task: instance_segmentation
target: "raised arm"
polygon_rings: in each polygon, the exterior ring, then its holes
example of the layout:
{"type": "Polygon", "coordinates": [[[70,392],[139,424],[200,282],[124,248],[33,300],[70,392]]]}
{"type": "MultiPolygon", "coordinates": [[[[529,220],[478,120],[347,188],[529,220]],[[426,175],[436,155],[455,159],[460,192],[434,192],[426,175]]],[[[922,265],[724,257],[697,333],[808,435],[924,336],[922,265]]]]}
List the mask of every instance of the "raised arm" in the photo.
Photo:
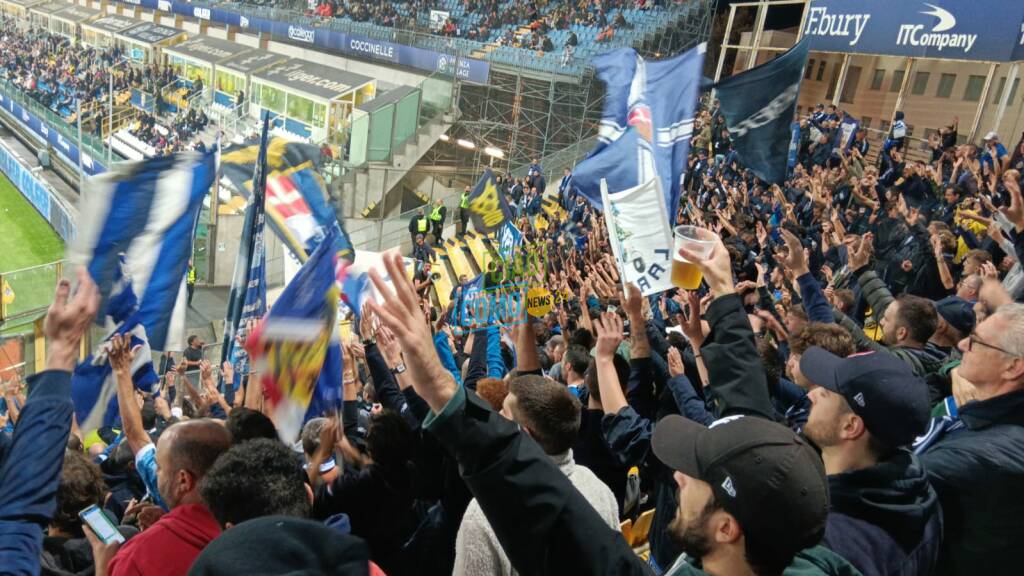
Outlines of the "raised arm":
{"type": "Polygon", "coordinates": [[[124,434],[132,453],[136,454],[152,441],[142,424],[141,411],[136,399],[134,386],[131,373],[131,367],[135,356],[141,346],[132,347],[130,334],[115,334],[110,340],[109,360],[116,380],[118,405],[124,434]]]}
{"type": "Polygon", "coordinates": [[[717,416],[721,417],[736,414],[749,414],[774,419],[774,410],[769,399],[766,378],[755,344],[754,336],[740,298],[735,292],[730,257],[720,239],[716,241],[709,258],[702,258],[684,248],[680,250],[680,255],[700,268],[714,298],[707,312],[707,317],[711,330],[701,349],[708,372],[708,387],[714,393],[717,416]]]}
{"type": "Polygon", "coordinates": [[[13,574],[38,574],[44,531],[50,523],[56,510],[56,494],[72,421],[73,407],[70,397],[71,372],[78,357],[81,339],[90,326],[99,306],[99,292],[84,268],[77,270],[78,290],[71,298],[71,284],[66,280],[61,280],[42,327],[49,347],[45,371],[28,378],[29,392],[4,460],[0,466],[0,571],[13,574]]]}
{"type": "Polygon", "coordinates": [[[385,285],[375,270],[370,271],[371,279],[383,297],[383,303],[366,303],[399,339],[409,371],[417,375],[413,385],[432,410],[424,424],[458,461],[462,475],[487,517],[512,565],[521,573],[626,574],[647,574],[644,564],[629,548],[620,533],[605,526],[593,508],[535,442],[528,440],[515,424],[499,416],[472,392],[460,387],[441,365],[430,339],[429,331],[416,304],[411,284],[400,274],[401,259],[385,256],[385,267],[394,281],[394,290],[385,285]]]}

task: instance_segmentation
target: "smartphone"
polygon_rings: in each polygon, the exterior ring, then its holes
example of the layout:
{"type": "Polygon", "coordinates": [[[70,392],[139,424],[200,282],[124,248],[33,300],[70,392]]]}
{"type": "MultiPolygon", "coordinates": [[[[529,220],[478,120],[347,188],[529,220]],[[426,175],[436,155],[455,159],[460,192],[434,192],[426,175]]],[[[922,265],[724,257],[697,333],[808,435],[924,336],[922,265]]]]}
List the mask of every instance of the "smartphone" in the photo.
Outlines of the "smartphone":
{"type": "Polygon", "coordinates": [[[126,542],[124,536],[119,532],[117,528],[100,507],[95,504],[79,512],[80,517],[101,540],[105,544],[126,542]]]}

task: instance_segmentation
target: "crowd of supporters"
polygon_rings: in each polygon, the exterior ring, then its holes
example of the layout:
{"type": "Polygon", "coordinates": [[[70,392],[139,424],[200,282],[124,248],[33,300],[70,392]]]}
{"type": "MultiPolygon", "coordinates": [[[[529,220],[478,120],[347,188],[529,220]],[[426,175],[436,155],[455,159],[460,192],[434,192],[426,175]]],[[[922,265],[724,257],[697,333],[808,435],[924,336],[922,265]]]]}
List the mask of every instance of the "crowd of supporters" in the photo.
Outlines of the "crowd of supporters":
{"type": "Polygon", "coordinates": [[[110,86],[109,74],[113,74],[115,95],[134,87],[153,94],[174,79],[172,68],[153,65],[141,67],[124,64],[124,55],[118,47],[102,50],[77,44],[65,37],[37,29],[22,29],[14,25],[13,21],[5,20],[0,38],[0,73],[38,102],[65,117],[69,117],[76,112],[76,103],[80,101],[84,108],[96,103],[107,103],[110,86]]]}
{"type": "MultiPolygon", "coordinates": [[[[628,8],[651,10],[672,3],[652,0],[612,0],[561,2],[554,3],[547,0],[536,0],[528,2],[509,2],[505,0],[463,0],[459,17],[449,16],[434,32],[442,36],[463,38],[546,51],[554,50],[546,34],[549,30],[568,30],[572,25],[593,27],[603,32],[602,39],[610,39],[616,29],[631,27],[620,10],[628,8]],[[518,28],[529,27],[529,34],[517,34],[518,28]],[[618,10],[613,17],[608,15],[614,10],[618,10]]],[[[414,29],[422,28],[421,24],[428,21],[427,16],[432,9],[448,11],[444,4],[421,0],[400,3],[360,0],[322,0],[311,10],[313,14],[325,18],[344,18],[358,22],[371,22],[381,26],[414,29]]]]}
{"type": "MultiPolygon", "coordinates": [[[[344,342],[343,412],[308,421],[298,438],[279,439],[262,390],[243,357],[220,368],[232,386],[223,394],[197,340],[165,377],[163,392],[150,398],[133,388],[131,342],[115,339],[111,353],[121,425],[94,431],[73,427],[68,385],[82,334],[97,309],[96,287],[83,272],[73,298],[63,282],[44,325],[50,348],[46,371],[28,379],[27,399],[19,382],[3,386],[11,434],[0,443],[0,567],[21,572],[128,574],[328,573],[333,574],[829,574],[842,575],[1017,574],[1024,559],[1024,500],[1019,489],[1024,478],[1024,205],[1020,191],[1024,142],[1009,150],[990,132],[982,148],[957,144],[955,121],[935,141],[931,161],[911,161],[902,115],[874,155],[862,135],[842,136],[843,112],[822,107],[801,121],[801,141],[791,178],[779,186],[762,183],[739,163],[716,103],[698,116],[677,222],[710,228],[719,235],[708,258],[682,253],[701,270],[702,288],[642,297],[635,286],[622,287],[603,220],[573,188],[571,172],[549,187],[536,160],[527,178],[500,181],[525,238],[522,250],[542,252],[545,266],[508,278],[553,291],[554,310],[540,318],[464,318],[457,303],[468,298],[463,278],[447,311],[432,306],[429,275],[410,282],[399,257],[369,275],[384,297],[367,303],[350,339],[344,342]],[[82,524],[77,513],[91,505],[103,507],[128,540],[106,544],[82,524]],[[647,558],[627,545],[618,523],[653,510],[647,558]],[[543,209],[544,192],[558,201],[559,209],[543,209]],[[198,370],[196,385],[184,374],[198,370]]],[[[414,221],[419,243],[440,229],[414,221]]],[[[489,278],[484,289],[513,294],[516,289],[489,278]]]]}

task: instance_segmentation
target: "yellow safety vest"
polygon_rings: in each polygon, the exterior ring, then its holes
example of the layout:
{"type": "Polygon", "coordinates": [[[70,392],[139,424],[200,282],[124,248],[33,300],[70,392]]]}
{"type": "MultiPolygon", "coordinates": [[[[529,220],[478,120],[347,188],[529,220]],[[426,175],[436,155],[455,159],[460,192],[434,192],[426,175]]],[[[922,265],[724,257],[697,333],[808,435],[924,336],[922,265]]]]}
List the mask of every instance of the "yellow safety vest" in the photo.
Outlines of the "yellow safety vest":
{"type": "Polygon", "coordinates": [[[442,207],[440,206],[435,206],[432,211],[431,216],[430,214],[430,219],[434,221],[440,221],[442,218],[440,211],[442,207]]]}
{"type": "Polygon", "coordinates": [[[428,229],[428,222],[426,218],[418,218],[417,223],[419,233],[420,232],[426,232],[428,229]]]}
{"type": "Polygon", "coordinates": [[[188,272],[187,283],[190,284],[195,284],[196,282],[196,271],[194,267],[190,268],[189,268],[188,272]]]}
{"type": "Polygon", "coordinates": [[[461,197],[460,206],[460,208],[464,209],[468,208],[469,204],[469,193],[464,192],[461,197]]]}

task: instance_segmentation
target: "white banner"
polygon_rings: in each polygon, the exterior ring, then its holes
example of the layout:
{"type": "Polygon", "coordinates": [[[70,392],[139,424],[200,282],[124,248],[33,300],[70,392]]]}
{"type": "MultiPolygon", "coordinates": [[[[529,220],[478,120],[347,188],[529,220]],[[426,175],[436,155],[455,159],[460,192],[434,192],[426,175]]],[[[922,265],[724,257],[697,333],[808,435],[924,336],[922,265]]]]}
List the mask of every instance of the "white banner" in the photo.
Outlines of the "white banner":
{"type": "Polygon", "coordinates": [[[430,17],[430,29],[435,32],[439,31],[444,27],[445,22],[449,19],[450,15],[449,11],[430,10],[429,19],[430,17]]]}
{"type": "Polygon", "coordinates": [[[621,279],[624,285],[631,282],[637,285],[644,297],[672,289],[671,276],[671,255],[673,239],[663,195],[658,178],[655,177],[643,184],[627,190],[609,194],[602,179],[602,199],[605,209],[604,214],[613,251],[619,267],[621,279]]]}

